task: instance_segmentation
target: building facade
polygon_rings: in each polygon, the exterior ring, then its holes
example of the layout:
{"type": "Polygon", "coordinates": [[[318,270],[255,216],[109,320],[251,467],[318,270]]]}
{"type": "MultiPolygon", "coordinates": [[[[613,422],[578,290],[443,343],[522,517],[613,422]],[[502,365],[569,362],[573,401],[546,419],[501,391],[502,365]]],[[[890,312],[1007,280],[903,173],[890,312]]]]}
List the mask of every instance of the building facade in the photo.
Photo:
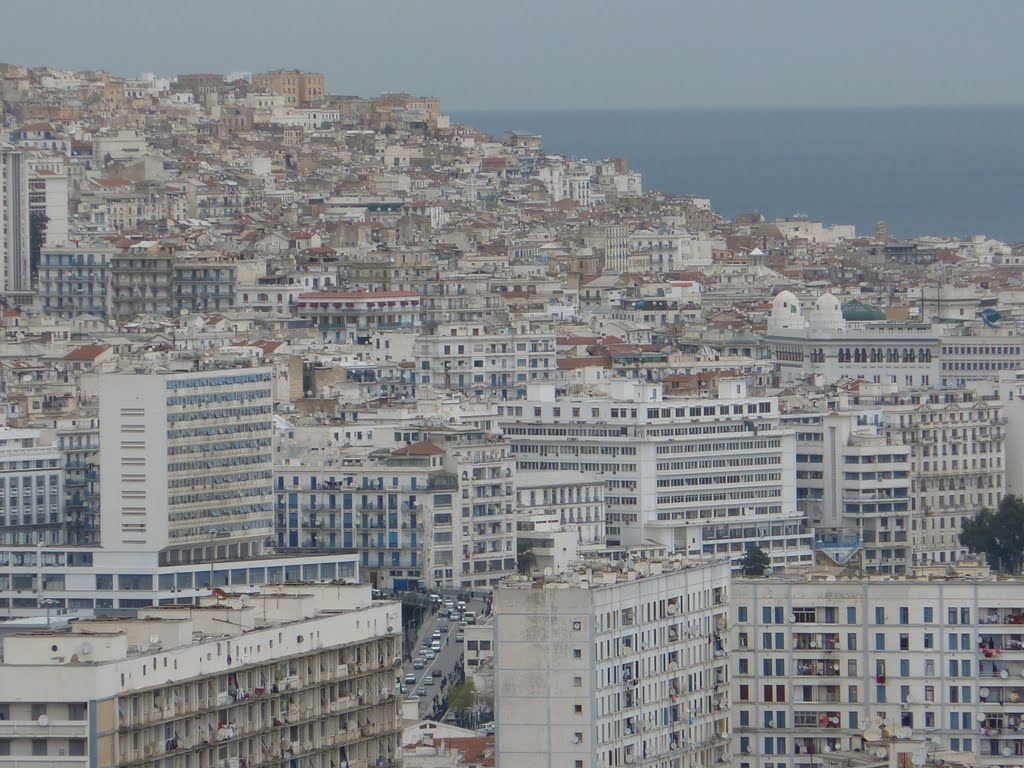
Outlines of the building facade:
{"type": "Polygon", "coordinates": [[[0,286],[5,293],[27,291],[31,286],[30,241],[29,174],[26,154],[12,147],[0,145],[0,268],[2,272],[0,286]]]}
{"type": "Polygon", "coordinates": [[[263,594],[231,595],[203,606],[143,610],[136,619],[77,620],[66,630],[27,632],[4,637],[4,660],[0,667],[0,745],[1,762],[59,764],[74,768],[98,765],[226,766],[230,768],[288,762],[320,765],[397,766],[400,761],[400,717],[394,665],[401,655],[400,605],[388,602],[371,602],[369,587],[293,584],[263,594]]]}
{"type": "Polygon", "coordinates": [[[733,764],[740,768],[809,768],[820,764],[825,752],[866,750],[864,730],[874,725],[887,737],[927,739],[938,749],[969,753],[977,766],[1014,765],[1024,757],[1024,650],[1020,625],[1024,620],[1024,582],[1014,579],[947,577],[944,571],[917,578],[854,578],[819,572],[784,578],[734,580],[731,597],[732,632],[733,764]]]}
{"type": "Polygon", "coordinates": [[[620,570],[598,565],[557,579],[513,581],[496,589],[493,604],[497,755],[499,764],[535,768],[562,765],[590,767],[636,764],[670,768],[727,763],[730,737],[729,666],[723,638],[728,617],[730,563],[721,559],[696,562],[675,560],[640,560],[620,570]]]}
{"type": "Polygon", "coordinates": [[[557,397],[554,385],[533,386],[527,401],[497,407],[500,426],[515,448],[519,469],[597,473],[606,480],[607,536],[609,545],[654,542],[688,556],[712,555],[731,558],[737,567],[747,548],[757,545],[770,555],[774,566],[805,564],[811,562],[811,536],[796,505],[794,433],[780,425],[777,399],[748,395],[744,380],[722,378],[717,398],[665,398],[661,385],[624,380],[611,382],[607,396],[557,397]]]}
{"type": "Polygon", "coordinates": [[[64,458],[58,448],[41,444],[39,430],[0,428],[0,545],[49,545],[67,543],[63,510],[64,500],[64,458]]]}
{"type": "Polygon", "coordinates": [[[44,248],[41,252],[38,279],[38,296],[44,312],[55,317],[68,318],[84,314],[106,319],[109,313],[110,280],[111,276],[110,264],[114,253],[113,249],[104,244],[77,243],[61,247],[44,248]]]}
{"type": "Polygon", "coordinates": [[[129,551],[160,551],[162,562],[169,564],[209,561],[221,550],[226,560],[259,555],[274,529],[272,431],[272,368],[241,367],[185,373],[162,372],[103,375],[99,392],[101,503],[101,540],[105,548],[129,551]]]}

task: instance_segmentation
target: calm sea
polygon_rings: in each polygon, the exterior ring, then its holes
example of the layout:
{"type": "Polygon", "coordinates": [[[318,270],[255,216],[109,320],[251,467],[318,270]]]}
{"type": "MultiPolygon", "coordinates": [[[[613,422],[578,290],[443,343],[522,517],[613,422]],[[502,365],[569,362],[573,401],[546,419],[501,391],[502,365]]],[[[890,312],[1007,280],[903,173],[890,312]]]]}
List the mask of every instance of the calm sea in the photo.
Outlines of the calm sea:
{"type": "Polygon", "coordinates": [[[624,157],[644,175],[644,189],[709,197],[715,209],[729,217],[757,209],[770,218],[801,214],[830,223],[854,224],[859,233],[873,233],[876,221],[885,220],[892,236],[983,234],[1008,241],[1024,241],[1024,107],[788,109],[772,110],[712,109],[617,111],[458,111],[452,117],[497,137],[508,129],[543,134],[547,151],[579,158],[624,157]]]}

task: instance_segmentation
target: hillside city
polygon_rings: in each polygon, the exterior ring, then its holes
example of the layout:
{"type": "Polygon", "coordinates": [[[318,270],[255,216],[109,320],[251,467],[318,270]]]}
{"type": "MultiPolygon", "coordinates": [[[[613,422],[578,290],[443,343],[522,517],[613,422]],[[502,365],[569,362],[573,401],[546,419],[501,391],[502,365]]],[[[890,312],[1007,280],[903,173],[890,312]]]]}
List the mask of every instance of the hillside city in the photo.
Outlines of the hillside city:
{"type": "Polygon", "coordinates": [[[728,221],[705,198],[648,191],[624,158],[578,159],[546,153],[542,136],[510,130],[496,138],[450,120],[437,98],[393,92],[370,98],[331,94],[324,74],[291,70],[139,76],[0,65],[0,766],[185,768],[558,767],[908,768],[912,766],[1017,766],[1024,755],[1024,428],[1024,247],[978,236],[900,238],[800,216],[771,221],[755,211],[728,221]]]}

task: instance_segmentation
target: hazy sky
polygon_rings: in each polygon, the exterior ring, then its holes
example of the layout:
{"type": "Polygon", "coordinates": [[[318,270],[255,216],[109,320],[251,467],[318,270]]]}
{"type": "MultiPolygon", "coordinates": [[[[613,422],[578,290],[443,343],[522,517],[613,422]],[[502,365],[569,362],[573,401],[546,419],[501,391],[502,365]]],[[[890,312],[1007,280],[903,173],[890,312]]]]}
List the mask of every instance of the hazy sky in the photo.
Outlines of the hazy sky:
{"type": "Polygon", "coordinates": [[[1024,103],[1024,49],[1018,39],[1024,24],[1024,0],[547,0],[245,0],[30,0],[0,4],[0,61],[74,68],[103,68],[119,74],[250,71],[294,66],[326,72],[329,92],[366,96],[393,89],[440,96],[447,108],[601,108],[707,106],[796,106],[1024,103]]]}

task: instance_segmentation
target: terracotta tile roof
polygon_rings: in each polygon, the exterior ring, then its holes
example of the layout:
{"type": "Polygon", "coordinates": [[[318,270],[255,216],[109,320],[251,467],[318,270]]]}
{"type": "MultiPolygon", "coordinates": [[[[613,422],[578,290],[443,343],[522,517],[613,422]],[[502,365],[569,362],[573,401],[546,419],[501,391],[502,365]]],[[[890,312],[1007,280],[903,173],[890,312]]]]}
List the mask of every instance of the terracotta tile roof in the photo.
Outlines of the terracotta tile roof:
{"type": "Polygon", "coordinates": [[[107,345],[83,345],[71,351],[63,359],[67,361],[88,362],[92,362],[102,354],[111,348],[107,345]]]}
{"type": "Polygon", "coordinates": [[[392,451],[391,455],[398,456],[430,456],[443,454],[444,450],[431,441],[427,440],[414,443],[392,451]]]}

